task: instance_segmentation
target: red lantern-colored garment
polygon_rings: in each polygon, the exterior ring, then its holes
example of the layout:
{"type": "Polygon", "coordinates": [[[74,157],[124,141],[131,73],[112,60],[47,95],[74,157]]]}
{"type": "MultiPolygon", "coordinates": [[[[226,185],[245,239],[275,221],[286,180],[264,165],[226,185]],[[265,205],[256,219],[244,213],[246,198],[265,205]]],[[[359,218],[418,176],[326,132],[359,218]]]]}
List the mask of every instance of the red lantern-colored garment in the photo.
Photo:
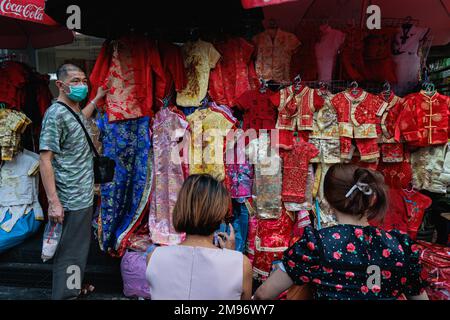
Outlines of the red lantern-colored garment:
{"type": "Polygon", "coordinates": [[[209,93],[211,97],[217,104],[231,107],[235,105],[236,99],[245,92],[251,89],[249,74],[249,67],[254,49],[253,45],[242,38],[231,38],[224,41],[214,43],[214,46],[222,56],[215,68],[211,71],[209,83],[209,93]]]}
{"type": "Polygon", "coordinates": [[[405,97],[404,108],[400,115],[396,130],[395,138],[398,142],[402,137],[409,145],[419,147],[425,147],[433,145],[441,145],[447,143],[449,138],[449,119],[450,97],[442,95],[436,92],[431,96],[427,95],[424,90],[418,93],[412,94],[405,97]]]}

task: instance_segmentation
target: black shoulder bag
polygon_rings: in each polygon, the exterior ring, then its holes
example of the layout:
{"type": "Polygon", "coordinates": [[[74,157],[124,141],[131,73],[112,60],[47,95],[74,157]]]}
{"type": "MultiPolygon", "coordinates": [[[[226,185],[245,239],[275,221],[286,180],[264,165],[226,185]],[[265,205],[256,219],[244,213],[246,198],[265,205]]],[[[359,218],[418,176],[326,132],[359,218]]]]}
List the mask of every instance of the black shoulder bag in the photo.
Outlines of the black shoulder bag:
{"type": "Polygon", "coordinates": [[[65,107],[75,118],[82,128],[85,134],[88,143],[91,149],[94,154],[94,179],[96,184],[108,183],[112,181],[114,177],[115,169],[116,164],[114,160],[108,157],[100,156],[95,147],[88,133],[79,116],[75,112],[75,111],[66,104],[62,102],[58,101],[56,102],[65,107]]]}

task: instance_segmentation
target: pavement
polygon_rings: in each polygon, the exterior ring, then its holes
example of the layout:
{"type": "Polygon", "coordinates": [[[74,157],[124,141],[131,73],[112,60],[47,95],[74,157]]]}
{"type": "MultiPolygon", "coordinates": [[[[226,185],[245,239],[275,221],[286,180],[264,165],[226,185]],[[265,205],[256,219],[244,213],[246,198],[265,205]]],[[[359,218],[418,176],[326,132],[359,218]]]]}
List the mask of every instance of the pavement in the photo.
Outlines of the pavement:
{"type": "MultiPolygon", "coordinates": [[[[0,286],[0,300],[51,300],[51,289],[37,288],[26,288],[16,287],[0,286]]],[[[118,293],[109,293],[98,292],[93,292],[87,297],[82,300],[133,300],[126,297],[122,294],[118,293]]]]}

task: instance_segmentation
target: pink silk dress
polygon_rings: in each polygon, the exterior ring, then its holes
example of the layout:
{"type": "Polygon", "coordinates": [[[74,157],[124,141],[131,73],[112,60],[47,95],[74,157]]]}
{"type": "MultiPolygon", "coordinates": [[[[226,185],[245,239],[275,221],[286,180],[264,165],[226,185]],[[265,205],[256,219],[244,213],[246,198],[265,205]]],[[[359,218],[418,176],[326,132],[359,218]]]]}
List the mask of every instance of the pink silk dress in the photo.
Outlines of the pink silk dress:
{"type": "Polygon", "coordinates": [[[153,127],[153,141],[154,159],[155,179],[149,218],[149,228],[152,242],[165,245],[171,245],[180,243],[185,235],[177,233],[174,229],[172,219],[172,212],[176,202],[178,193],[184,181],[181,159],[172,159],[177,153],[172,151],[179,148],[178,141],[185,136],[189,123],[178,114],[173,112],[168,108],[162,108],[155,116],[153,127]]]}

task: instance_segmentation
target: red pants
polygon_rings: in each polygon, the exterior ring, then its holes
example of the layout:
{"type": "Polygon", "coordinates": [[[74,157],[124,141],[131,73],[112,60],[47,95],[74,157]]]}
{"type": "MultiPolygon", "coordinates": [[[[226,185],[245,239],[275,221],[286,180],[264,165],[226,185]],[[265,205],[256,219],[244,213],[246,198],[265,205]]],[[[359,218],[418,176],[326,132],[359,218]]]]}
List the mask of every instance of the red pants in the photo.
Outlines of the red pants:
{"type": "MultiPolygon", "coordinates": [[[[362,161],[368,161],[378,159],[380,155],[378,144],[376,138],[369,139],[354,139],[357,147],[359,151],[362,161]]],[[[352,143],[353,139],[346,137],[340,137],[341,151],[341,158],[350,160],[352,157],[352,148],[353,150],[352,143]]]]}
{"type": "Polygon", "coordinates": [[[284,251],[290,246],[292,237],[294,222],[284,208],[280,219],[259,219],[257,229],[255,243],[255,252],[253,264],[253,271],[263,279],[269,276],[271,271],[273,262],[282,259],[284,251]]]}
{"type": "Polygon", "coordinates": [[[403,144],[398,143],[394,143],[392,144],[382,144],[381,147],[382,161],[388,163],[396,163],[403,162],[404,157],[404,153],[403,144]]]}

